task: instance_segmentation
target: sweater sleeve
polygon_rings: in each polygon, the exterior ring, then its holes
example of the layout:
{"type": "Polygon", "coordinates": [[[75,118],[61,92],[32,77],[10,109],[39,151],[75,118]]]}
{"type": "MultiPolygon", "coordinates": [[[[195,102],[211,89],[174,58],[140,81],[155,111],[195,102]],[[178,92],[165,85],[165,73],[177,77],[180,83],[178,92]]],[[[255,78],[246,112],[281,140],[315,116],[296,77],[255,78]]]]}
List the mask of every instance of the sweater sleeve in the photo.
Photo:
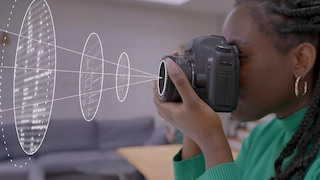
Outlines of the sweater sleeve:
{"type": "Polygon", "coordinates": [[[174,156],[173,163],[175,180],[187,180],[196,179],[200,176],[205,172],[205,166],[204,157],[202,153],[196,156],[185,160],[181,160],[181,150],[174,156]]]}
{"type": "MultiPolygon", "coordinates": [[[[240,159],[240,161],[226,163],[212,167],[206,171],[205,168],[205,162],[203,154],[200,154],[194,157],[185,160],[181,160],[181,151],[179,151],[177,155],[174,158],[174,170],[175,180],[195,180],[193,179],[202,180],[237,180],[241,179],[241,169],[242,165],[237,163],[243,163],[244,161],[240,159]]],[[[239,156],[241,156],[241,153],[239,153],[239,156]]]]}

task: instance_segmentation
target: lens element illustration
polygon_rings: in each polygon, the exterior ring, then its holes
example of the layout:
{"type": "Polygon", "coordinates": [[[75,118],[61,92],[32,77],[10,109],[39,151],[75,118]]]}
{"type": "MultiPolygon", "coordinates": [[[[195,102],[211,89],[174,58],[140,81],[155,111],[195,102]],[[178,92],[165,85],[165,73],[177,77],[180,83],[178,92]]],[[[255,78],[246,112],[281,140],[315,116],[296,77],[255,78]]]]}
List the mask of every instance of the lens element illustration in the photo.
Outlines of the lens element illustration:
{"type": "MultiPolygon", "coordinates": [[[[23,151],[30,156],[34,155],[40,148],[45,139],[49,126],[54,102],[60,101],[73,98],[79,99],[82,116],[89,122],[93,120],[98,112],[103,91],[113,90],[116,89],[117,100],[121,103],[126,100],[130,86],[146,83],[159,79],[159,76],[130,67],[130,61],[127,52],[121,53],[117,63],[110,61],[104,60],[102,41],[97,33],[91,33],[86,40],[82,52],[57,45],[56,38],[55,27],[52,12],[46,0],[31,0],[24,14],[19,32],[15,32],[15,23],[20,20],[14,17],[14,9],[21,10],[21,8],[17,8],[19,4],[17,0],[13,0],[7,23],[5,27],[0,27],[0,31],[4,34],[2,38],[2,48],[0,51],[0,101],[5,100],[4,103],[0,102],[0,125],[5,152],[9,158],[11,157],[9,148],[6,147],[7,142],[5,134],[5,129],[1,126],[8,122],[1,120],[11,120],[13,115],[16,134],[20,145],[23,151]],[[73,73],[80,76],[75,81],[79,81],[79,86],[73,94],[56,98],[56,87],[60,92],[60,84],[63,91],[66,89],[63,82],[56,85],[57,78],[57,73],[73,73]],[[57,69],[57,50],[76,55],[80,55],[74,64],[78,64],[81,56],[80,69],[74,70],[64,69],[57,69]],[[110,87],[103,89],[104,83],[104,76],[109,75],[115,83],[110,87]],[[116,65],[116,73],[106,73],[104,62],[112,65],[116,65]],[[139,81],[130,84],[131,78],[139,78],[139,81]],[[15,46],[8,46],[9,42],[18,44],[15,46]],[[10,78],[10,81],[3,81],[3,77],[10,78]],[[7,99],[1,97],[10,97],[9,101],[7,99]],[[2,92],[1,87],[6,87],[2,92]],[[8,83],[12,89],[8,88],[8,83]],[[131,75],[131,69],[134,73],[131,75]]],[[[11,163],[20,167],[27,165],[27,162],[22,165],[18,165],[10,159],[11,163]]],[[[73,78],[76,76],[60,75],[58,77],[73,78]]],[[[71,82],[67,88],[73,89],[74,87],[71,82]]],[[[72,113],[73,108],[67,110],[72,113]]],[[[163,87],[165,82],[160,81],[163,87]]],[[[65,62],[62,62],[60,66],[63,66],[65,62]]],[[[68,58],[62,58],[63,61],[68,58]]],[[[64,57],[65,53],[60,56],[64,57]]]]}
{"type": "Polygon", "coordinates": [[[102,45],[101,41],[99,37],[96,33],[92,33],[88,38],[85,44],[81,61],[79,81],[79,98],[81,107],[81,111],[84,118],[88,122],[93,120],[99,108],[102,93],[104,72],[103,52],[102,45]]]}
{"type": "Polygon", "coordinates": [[[56,41],[54,25],[51,11],[46,1],[44,0],[33,0],[29,6],[26,12],[22,23],[17,45],[14,69],[13,87],[14,117],[16,126],[16,130],[20,145],[25,153],[32,156],[40,147],[45,137],[48,127],[51,115],[55,90],[56,74],[56,41]]]}
{"type": "Polygon", "coordinates": [[[158,95],[161,97],[163,97],[166,92],[167,85],[167,81],[168,77],[167,69],[166,65],[165,60],[161,60],[159,67],[158,74],[160,78],[158,78],[157,88],[158,92],[158,95]]]}
{"type": "Polygon", "coordinates": [[[123,52],[120,56],[118,61],[116,73],[116,92],[119,102],[124,102],[127,96],[129,90],[130,76],[130,61],[127,53],[123,52]]]}

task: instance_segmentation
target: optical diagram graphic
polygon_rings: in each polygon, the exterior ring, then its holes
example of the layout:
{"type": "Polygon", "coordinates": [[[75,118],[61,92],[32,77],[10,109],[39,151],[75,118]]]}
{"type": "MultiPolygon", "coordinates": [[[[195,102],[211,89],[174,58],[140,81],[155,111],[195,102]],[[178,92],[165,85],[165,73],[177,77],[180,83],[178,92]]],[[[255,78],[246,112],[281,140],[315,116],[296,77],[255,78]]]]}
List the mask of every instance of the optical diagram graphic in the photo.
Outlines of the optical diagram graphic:
{"type": "Polygon", "coordinates": [[[18,138],[21,146],[25,153],[32,156],[39,148],[43,140],[49,124],[53,104],[55,83],[56,81],[56,52],[55,43],[56,45],[54,26],[51,12],[46,1],[32,1],[26,13],[21,26],[20,34],[17,45],[14,72],[13,96],[14,106],[14,116],[18,138]],[[30,39],[37,39],[37,41],[33,41],[30,39]],[[43,69],[51,69],[49,70],[41,70],[43,69]],[[27,39],[23,37],[29,37],[27,39]]]}
{"type": "Polygon", "coordinates": [[[103,86],[104,61],[102,61],[103,57],[103,50],[101,41],[99,37],[96,33],[92,33],[88,38],[85,44],[81,61],[80,73],[79,80],[79,95],[81,111],[83,116],[86,121],[92,121],[96,114],[100,103],[103,86]],[[91,73],[83,73],[85,72],[93,72],[91,73]]]}
{"type": "Polygon", "coordinates": [[[130,61],[127,53],[123,52],[120,56],[120,59],[119,57],[116,73],[116,92],[119,102],[124,102],[127,96],[129,90],[130,78],[130,61]]]}
{"type": "MultiPolygon", "coordinates": [[[[0,86],[1,88],[3,75],[2,69],[13,69],[12,86],[12,92],[13,108],[3,109],[0,102],[0,125],[4,124],[1,120],[4,112],[13,112],[17,136],[20,146],[25,153],[30,156],[34,155],[39,149],[44,141],[50,122],[53,106],[55,101],[60,101],[72,98],[79,98],[80,107],[83,118],[89,122],[94,119],[99,109],[102,93],[108,90],[115,90],[118,101],[122,103],[126,100],[130,86],[150,82],[160,77],[153,74],[136,69],[130,67],[130,59],[126,52],[121,53],[117,63],[105,60],[103,50],[103,44],[98,34],[93,32],[86,39],[82,52],[69,49],[57,45],[54,21],[50,7],[46,0],[33,0],[28,7],[23,18],[20,28],[20,32],[16,32],[10,31],[10,23],[14,15],[14,8],[18,5],[18,0],[13,0],[12,10],[8,16],[8,22],[5,28],[0,27],[0,31],[18,37],[15,53],[14,66],[4,66],[5,54],[8,47],[5,40],[2,45],[0,68],[0,86]],[[79,76],[79,91],[72,96],[56,98],[55,94],[57,77],[58,72],[69,73],[77,73],[79,76]],[[80,65],[79,71],[63,70],[57,69],[57,49],[79,55],[80,65]],[[104,76],[115,76],[115,87],[104,87],[104,76]],[[105,64],[116,66],[116,73],[105,73],[105,64]],[[132,83],[130,81],[132,77],[146,78],[146,80],[132,83]],[[131,74],[132,70],[143,75],[135,75],[131,74]]],[[[6,145],[4,132],[4,128],[1,128],[3,140],[3,144],[6,145]]],[[[16,164],[11,160],[14,166],[21,167],[28,164],[27,162],[21,165],[16,164]]],[[[6,152],[10,158],[9,148],[5,147],[6,152]]],[[[3,93],[0,89],[0,101],[3,93]]],[[[7,36],[3,38],[6,40],[7,36]]]]}

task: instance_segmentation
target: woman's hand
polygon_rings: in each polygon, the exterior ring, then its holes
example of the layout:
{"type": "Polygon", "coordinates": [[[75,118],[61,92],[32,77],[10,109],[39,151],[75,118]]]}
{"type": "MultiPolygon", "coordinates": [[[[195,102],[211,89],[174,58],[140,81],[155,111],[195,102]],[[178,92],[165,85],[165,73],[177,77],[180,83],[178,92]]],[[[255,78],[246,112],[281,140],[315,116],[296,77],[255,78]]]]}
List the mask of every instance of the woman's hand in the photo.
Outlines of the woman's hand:
{"type": "Polygon", "coordinates": [[[182,103],[168,102],[160,102],[156,91],[155,94],[154,101],[158,110],[159,115],[169,122],[171,124],[183,132],[183,133],[199,143],[203,137],[207,136],[206,132],[207,133],[212,133],[217,129],[221,130],[222,128],[220,119],[216,113],[204,102],[200,99],[191,86],[188,80],[182,70],[171,59],[167,59],[166,62],[168,69],[170,78],[174,84],[180,95],[182,99],[182,103]]]}
{"type": "Polygon", "coordinates": [[[200,99],[191,86],[185,75],[178,65],[168,58],[166,61],[169,76],[179,93],[182,99],[182,103],[168,102],[160,102],[156,88],[154,88],[154,102],[158,110],[159,115],[169,122],[171,124],[183,132],[184,135],[187,136],[197,143],[204,154],[205,155],[207,167],[226,162],[232,161],[232,157],[230,149],[223,131],[221,122],[219,116],[204,102],[200,99]],[[218,157],[225,153],[224,158],[218,157]],[[216,151],[219,156],[215,157],[216,151]],[[212,159],[210,161],[206,159],[208,158],[212,159]]]}

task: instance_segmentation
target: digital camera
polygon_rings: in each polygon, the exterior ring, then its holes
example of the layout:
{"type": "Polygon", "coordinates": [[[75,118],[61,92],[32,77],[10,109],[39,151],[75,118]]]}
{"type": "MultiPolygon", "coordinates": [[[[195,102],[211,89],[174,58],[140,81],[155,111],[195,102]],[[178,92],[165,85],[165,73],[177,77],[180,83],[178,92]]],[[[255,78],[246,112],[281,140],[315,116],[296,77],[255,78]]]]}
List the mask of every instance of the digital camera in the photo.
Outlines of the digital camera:
{"type": "Polygon", "coordinates": [[[236,46],[230,45],[227,44],[225,38],[221,36],[211,35],[213,36],[203,36],[197,37],[185,45],[185,54],[181,56],[166,56],[161,59],[158,72],[159,78],[157,84],[158,94],[161,101],[172,102],[182,102],[181,98],[177,90],[168,75],[167,67],[165,61],[168,58],[172,59],[176,64],[178,64],[186,75],[190,83],[199,97],[203,100],[213,109],[218,112],[231,112],[236,108],[238,99],[239,69],[239,64],[238,51],[236,46]]]}

